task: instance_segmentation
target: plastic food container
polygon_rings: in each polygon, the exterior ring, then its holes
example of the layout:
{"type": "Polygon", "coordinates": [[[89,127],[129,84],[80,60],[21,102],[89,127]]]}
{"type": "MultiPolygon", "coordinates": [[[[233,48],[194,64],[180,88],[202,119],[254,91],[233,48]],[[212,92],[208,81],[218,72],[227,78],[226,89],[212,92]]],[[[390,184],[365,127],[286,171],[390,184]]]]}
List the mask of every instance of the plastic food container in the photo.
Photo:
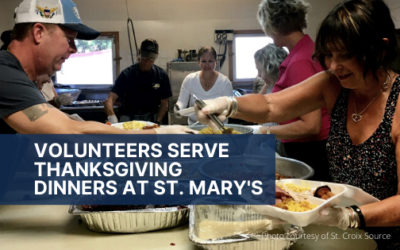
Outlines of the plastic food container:
{"type": "Polygon", "coordinates": [[[225,206],[215,205],[197,205],[195,206],[190,206],[189,235],[190,241],[203,249],[214,250],[246,250],[251,249],[274,250],[287,250],[295,243],[299,235],[304,233],[302,228],[295,226],[287,225],[284,227],[280,226],[275,229],[272,224],[268,224],[268,219],[263,215],[255,213],[248,205],[225,206]],[[243,225],[250,225],[255,231],[251,230],[247,232],[240,232],[243,225]],[[279,238],[269,237],[274,235],[279,235],[279,238]],[[231,234],[225,232],[226,228],[231,234]],[[231,228],[228,224],[232,224],[231,228]]]}
{"type": "Polygon", "coordinates": [[[322,199],[314,197],[311,191],[311,195],[306,199],[312,204],[318,205],[317,207],[309,211],[303,212],[293,212],[272,206],[266,205],[256,205],[251,207],[255,212],[284,220],[291,224],[299,226],[304,227],[310,224],[316,220],[319,216],[319,212],[322,208],[326,206],[331,207],[339,204],[343,195],[348,191],[346,185],[328,182],[312,181],[293,179],[285,179],[278,181],[275,181],[283,185],[287,183],[292,183],[301,186],[306,187],[310,187],[312,192],[318,187],[327,185],[335,195],[327,200],[322,199]]]}
{"type": "Polygon", "coordinates": [[[79,96],[81,92],[81,90],[79,89],[61,89],[57,88],[56,91],[58,95],[62,95],[66,94],[71,95],[71,97],[74,99],[71,101],[76,101],[79,96]]]}

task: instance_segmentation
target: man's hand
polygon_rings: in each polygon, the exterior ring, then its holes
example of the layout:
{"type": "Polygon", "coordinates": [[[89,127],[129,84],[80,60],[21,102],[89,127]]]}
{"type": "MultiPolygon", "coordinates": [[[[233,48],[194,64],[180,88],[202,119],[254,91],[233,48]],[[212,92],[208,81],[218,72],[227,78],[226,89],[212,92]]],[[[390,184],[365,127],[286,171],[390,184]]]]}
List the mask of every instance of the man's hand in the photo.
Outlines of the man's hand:
{"type": "Polygon", "coordinates": [[[108,122],[112,124],[117,123],[118,123],[118,119],[117,119],[116,115],[112,115],[107,117],[108,122]]]}
{"type": "Polygon", "coordinates": [[[73,96],[72,98],[71,94],[64,94],[60,95],[54,98],[54,102],[55,102],[57,106],[67,105],[72,104],[73,100],[73,96]]]}
{"type": "Polygon", "coordinates": [[[230,110],[231,110],[232,102],[228,97],[220,97],[215,99],[205,100],[203,101],[206,103],[206,107],[204,107],[201,111],[197,105],[193,106],[195,107],[195,113],[198,119],[202,124],[207,125],[214,129],[214,130],[218,130],[217,126],[215,124],[207,115],[211,114],[215,114],[222,121],[226,120],[228,115],[230,110]]]}
{"type": "Polygon", "coordinates": [[[180,125],[175,125],[171,126],[162,127],[155,129],[156,133],[159,134],[198,134],[198,131],[196,131],[180,125]]]}

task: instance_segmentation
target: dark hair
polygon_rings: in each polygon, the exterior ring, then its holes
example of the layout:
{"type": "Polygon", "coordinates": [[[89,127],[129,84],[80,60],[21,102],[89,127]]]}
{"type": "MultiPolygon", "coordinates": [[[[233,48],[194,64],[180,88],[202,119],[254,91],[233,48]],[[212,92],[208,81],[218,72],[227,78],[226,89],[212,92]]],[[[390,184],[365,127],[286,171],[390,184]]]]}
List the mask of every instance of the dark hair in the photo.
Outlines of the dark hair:
{"type": "MultiPolygon", "coordinates": [[[[36,23],[20,23],[14,25],[11,35],[11,40],[23,41],[28,35],[30,31],[36,23]]],[[[50,30],[54,28],[57,24],[54,24],[42,23],[46,28],[50,30]]]]}
{"type": "Polygon", "coordinates": [[[215,49],[211,46],[204,46],[200,48],[198,54],[198,61],[200,61],[202,55],[206,53],[211,51],[213,54],[216,61],[217,59],[217,53],[215,49]]]}
{"type": "Polygon", "coordinates": [[[155,39],[149,38],[142,41],[140,48],[141,52],[146,51],[151,52],[157,54],[158,54],[159,50],[159,46],[158,43],[155,39]]]}
{"type": "Polygon", "coordinates": [[[12,30],[7,30],[3,32],[2,32],[1,36],[1,40],[3,43],[3,44],[0,49],[1,50],[7,50],[9,43],[10,45],[11,40],[11,36],[12,30]]]}
{"type": "Polygon", "coordinates": [[[323,21],[317,35],[315,46],[314,56],[326,70],[325,57],[333,52],[340,52],[347,58],[351,58],[355,56],[360,64],[364,65],[364,78],[370,70],[376,79],[376,72],[381,69],[387,70],[392,68],[391,63],[396,57],[397,41],[395,35],[395,26],[391,17],[389,7],[381,0],[346,0],[334,7],[334,8],[323,21]],[[388,45],[382,40],[386,37],[389,41],[388,45]]]}

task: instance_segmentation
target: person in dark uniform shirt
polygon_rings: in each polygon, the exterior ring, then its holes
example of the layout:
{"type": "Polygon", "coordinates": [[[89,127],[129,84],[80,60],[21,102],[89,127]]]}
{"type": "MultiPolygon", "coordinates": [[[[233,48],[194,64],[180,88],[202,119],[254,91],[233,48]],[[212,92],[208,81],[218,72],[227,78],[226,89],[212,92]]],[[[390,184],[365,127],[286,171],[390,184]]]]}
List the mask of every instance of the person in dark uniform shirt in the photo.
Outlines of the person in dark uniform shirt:
{"type": "Polygon", "coordinates": [[[109,123],[117,123],[118,119],[114,111],[113,106],[117,99],[120,98],[122,102],[122,114],[120,118],[121,121],[134,120],[141,120],[154,122],[160,124],[168,109],[168,98],[172,96],[171,88],[168,76],[165,70],[154,64],[158,56],[159,46],[156,40],[152,39],[146,39],[141,43],[139,55],[140,61],[121,72],[105,103],[105,111],[108,117],[109,123]]]}

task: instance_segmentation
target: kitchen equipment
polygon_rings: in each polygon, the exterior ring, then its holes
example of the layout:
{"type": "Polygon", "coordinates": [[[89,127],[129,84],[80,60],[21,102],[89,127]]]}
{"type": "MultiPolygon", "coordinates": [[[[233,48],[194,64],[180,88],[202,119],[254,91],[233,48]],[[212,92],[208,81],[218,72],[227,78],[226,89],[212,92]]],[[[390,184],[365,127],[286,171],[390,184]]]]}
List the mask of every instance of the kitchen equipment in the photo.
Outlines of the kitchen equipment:
{"type": "Polygon", "coordinates": [[[196,61],[197,63],[198,59],[197,56],[198,56],[196,52],[196,50],[189,50],[189,53],[185,58],[186,61],[196,61]]]}
{"type": "MultiPolygon", "coordinates": [[[[242,125],[234,124],[224,124],[224,126],[228,128],[232,128],[237,131],[243,134],[251,134],[253,133],[253,129],[242,125]]],[[[209,126],[199,125],[194,125],[196,126],[191,126],[191,129],[199,131],[203,129],[208,127],[209,126]]]]}
{"type": "MultiPolygon", "coordinates": [[[[228,159],[209,159],[205,161],[198,167],[198,171],[204,176],[210,178],[217,179],[219,178],[214,177],[224,172],[228,173],[232,172],[232,167],[236,167],[234,164],[239,164],[238,169],[242,170],[244,168],[240,166],[242,159],[244,164],[247,157],[239,156],[232,156],[228,159]],[[216,166],[215,161],[220,162],[220,166],[217,170],[214,166],[216,166]],[[233,164],[234,165],[229,165],[229,163],[233,164]],[[211,161],[214,164],[210,164],[211,161]]],[[[283,157],[275,157],[275,166],[276,172],[281,175],[293,178],[300,179],[310,179],[314,175],[314,171],[311,167],[304,163],[296,160],[283,157]]],[[[254,156],[252,155],[247,158],[254,160],[265,161],[265,158],[258,156],[254,156]]]]}
{"type": "Polygon", "coordinates": [[[116,211],[83,211],[81,205],[71,205],[68,212],[73,215],[80,215],[82,219],[91,231],[106,233],[139,233],[169,228],[179,226],[188,223],[189,208],[172,207],[162,208],[152,208],[132,210],[116,211]]]}
{"type": "Polygon", "coordinates": [[[70,94],[73,99],[72,101],[76,101],[78,98],[81,92],[81,90],[79,89],[71,89],[63,88],[61,89],[57,88],[56,91],[58,95],[69,94],[70,94]]]}
{"type": "MultiPolygon", "coordinates": [[[[213,114],[209,114],[211,115],[207,115],[216,125],[223,133],[224,134],[229,134],[229,132],[226,128],[225,130],[224,124],[213,114]]],[[[202,109],[207,106],[206,105],[203,100],[199,99],[194,95],[192,96],[196,99],[196,103],[200,108],[201,109],[202,109]]]]}

